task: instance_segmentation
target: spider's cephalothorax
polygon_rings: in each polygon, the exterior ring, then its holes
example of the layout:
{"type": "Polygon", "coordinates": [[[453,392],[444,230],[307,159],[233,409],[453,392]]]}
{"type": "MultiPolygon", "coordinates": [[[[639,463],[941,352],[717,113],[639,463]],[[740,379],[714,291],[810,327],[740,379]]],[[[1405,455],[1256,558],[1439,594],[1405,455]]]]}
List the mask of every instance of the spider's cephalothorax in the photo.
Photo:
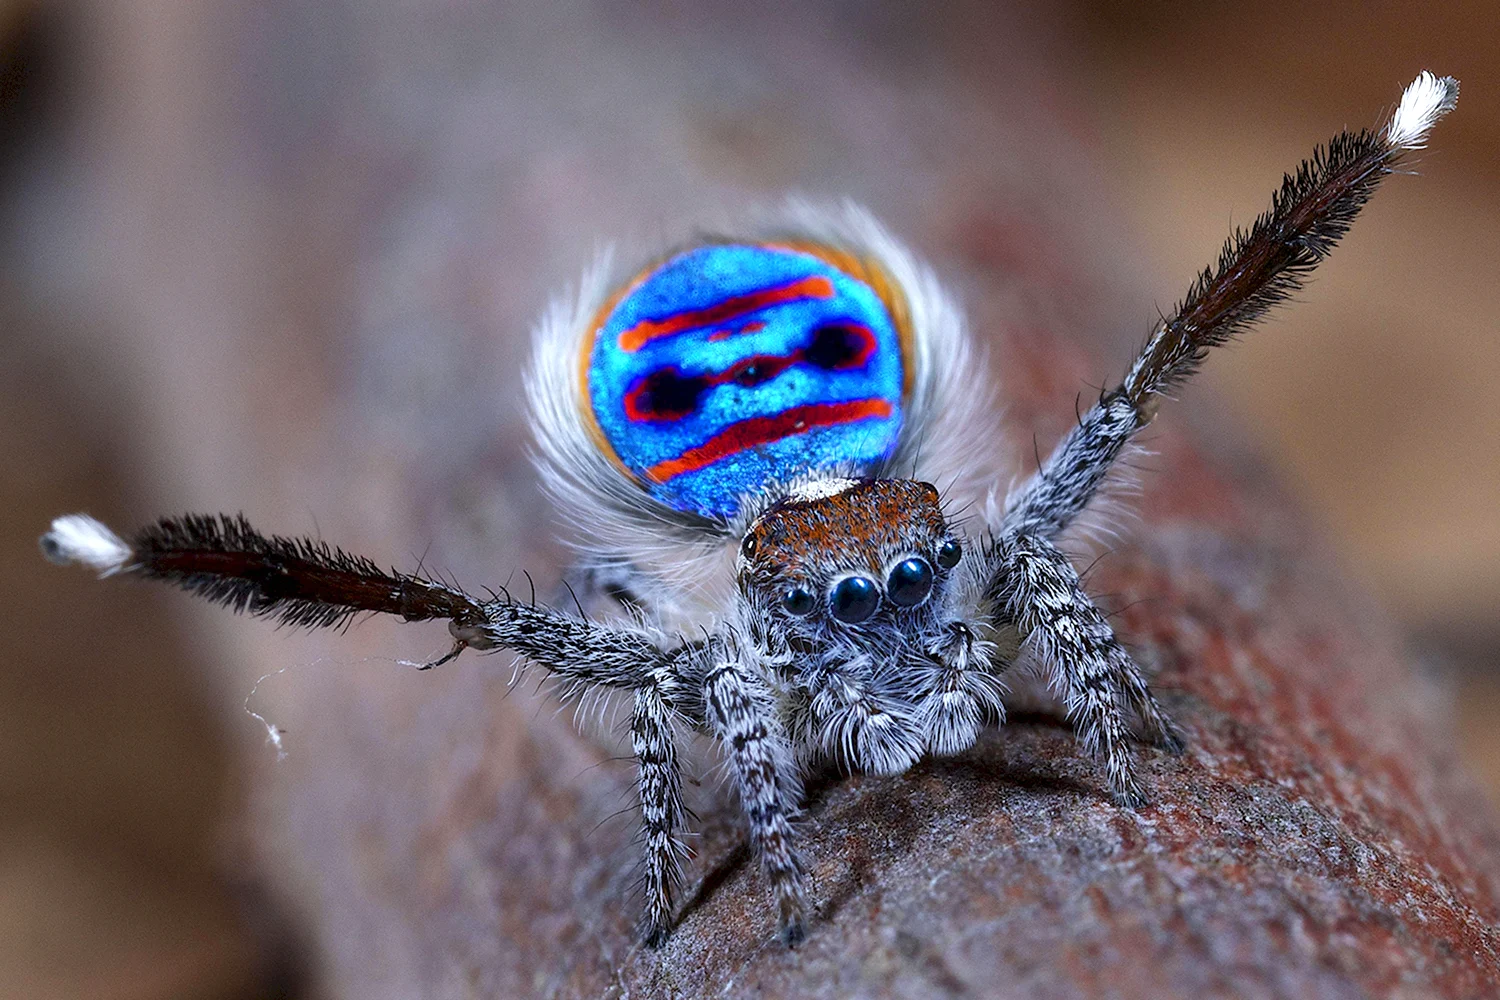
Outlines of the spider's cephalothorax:
{"type": "Polygon", "coordinates": [[[999,714],[1001,692],[994,643],[975,636],[996,629],[981,616],[966,622],[970,582],[960,577],[965,541],[947,524],[934,486],[915,480],[854,480],[833,478],[788,493],[756,517],[740,544],[737,580],[748,613],[749,632],[766,664],[773,665],[785,690],[783,713],[795,748],[805,761],[827,758],[848,768],[874,773],[903,772],[925,752],[949,754],[970,746],[984,713],[999,714]],[[947,664],[966,682],[950,691],[937,681],[947,664]]]}
{"type": "Polygon", "coordinates": [[[629,693],[643,831],[646,940],[658,944],[671,927],[683,822],[678,741],[687,728],[713,736],[727,759],[787,942],[803,935],[807,889],[792,824],[807,767],[826,762],[883,775],[903,772],[925,754],[956,754],[973,745],[983,723],[1003,720],[1003,672],[1020,658],[1040,666],[1118,802],[1133,807],[1146,798],[1135,772],[1132,738],[1179,748],[1176,732],[1059,545],[1158,406],[1218,346],[1289,296],[1339,239],[1378,184],[1456,102],[1457,82],[1422,73],[1381,130],[1341,134],[1283,182],[1268,212],[1235,236],[1152,335],[1118,387],[1107,390],[1020,488],[998,497],[984,364],[971,347],[959,312],[928,272],[862,211],[795,207],[732,238],[703,239],[634,272],[597,267],[577,297],[558,303],[541,323],[528,388],[542,480],[578,535],[585,597],[619,611],[606,622],[507,598],[485,601],[422,575],[390,572],[317,542],[261,535],[241,518],[192,515],[160,521],[125,541],[83,514],[59,518],[41,541],[51,558],[168,581],[232,607],[311,627],[339,624],[363,610],[449,621],[456,655],[466,648],[515,650],[573,692],[612,687],[629,693]],[[944,511],[951,497],[984,511],[966,538],[944,511]]]}
{"type": "Polygon", "coordinates": [[[870,630],[910,631],[917,622],[931,618],[944,590],[943,574],[959,562],[962,543],[948,531],[935,487],[915,480],[832,479],[786,494],[757,517],[741,540],[737,582],[747,601],[767,611],[763,619],[776,624],[775,632],[796,635],[804,642],[850,641],[870,630]]]}

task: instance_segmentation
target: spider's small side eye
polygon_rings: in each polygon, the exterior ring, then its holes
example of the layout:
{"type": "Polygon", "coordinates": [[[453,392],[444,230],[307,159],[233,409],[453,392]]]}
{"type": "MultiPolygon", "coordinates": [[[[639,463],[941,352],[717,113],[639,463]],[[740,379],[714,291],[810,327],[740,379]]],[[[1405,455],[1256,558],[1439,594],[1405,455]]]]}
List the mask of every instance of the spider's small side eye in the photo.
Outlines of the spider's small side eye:
{"type": "Polygon", "coordinates": [[[924,558],[912,557],[899,562],[890,572],[887,583],[887,593],[892,603],[899,607],[911,607],[921,604],[928,596],[932,587],[934,574],[931,566],[924,558]]]}
{"type": "Polygon", "coordinates": [[[962,557],[962,546],[957,540],[951,539],[943,544],[937,553],[936,560],[939,566],[945,569],[950,569],[957,565],[962,557]]]}
{"type": "Polygon", "coordinates": [[[837,619],[850,625],[867,620],[877,609],[880,599],[880,590],[873,580],[862,577],[847,577],[833,587],[829,597],[832,614],[837,619]]]}
{"type": "Polygon", "coordinates": [[[783,608],[789,613],[798,617],[804,617],[813,610],[815,603],[815,595],[804,587],[794,586],[786,591],[782,597],[783,608]]]}
{"type": "Polygon", "coordinates": [[[748,559],[754,556],[758,545],[756,537],[753,533],[745,536],[742,542],[740,551],[742,556],[748,559]]]}

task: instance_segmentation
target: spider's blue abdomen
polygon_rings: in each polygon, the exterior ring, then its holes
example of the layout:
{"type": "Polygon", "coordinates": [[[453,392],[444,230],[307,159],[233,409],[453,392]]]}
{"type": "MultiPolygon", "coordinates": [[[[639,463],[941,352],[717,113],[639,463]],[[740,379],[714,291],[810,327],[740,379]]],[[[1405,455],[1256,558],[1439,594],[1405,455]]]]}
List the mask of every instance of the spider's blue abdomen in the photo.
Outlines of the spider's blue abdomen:
{"type": "Polygon", "coordinates": [[[675,508],[717,518],[733,517],[744,495],[810,471],[834,467],[869,467],[892,452],[902,423],[904,390],[910,368],[904,306],[875,266],[837,250],[809,244],[743,245],[705,245],[676,256],[637,277],[604,311],[583,347],[584,401],[611,456],[655,497],[675,508]]]}

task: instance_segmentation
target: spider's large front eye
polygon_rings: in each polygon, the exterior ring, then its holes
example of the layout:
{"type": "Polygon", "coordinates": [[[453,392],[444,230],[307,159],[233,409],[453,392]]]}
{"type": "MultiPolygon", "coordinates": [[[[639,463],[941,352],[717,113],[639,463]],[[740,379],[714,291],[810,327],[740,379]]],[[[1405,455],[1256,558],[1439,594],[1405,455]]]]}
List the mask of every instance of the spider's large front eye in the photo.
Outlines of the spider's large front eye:
{"type": "Polygon", "coordinates": [[[782,606],[789,613],[798,617],[803,617],[807,615],[813,610],[815,603],[815,595],[809,590],[799,586],[794,586],[785,591],[782,597],[782,606]]]}
{"type": "Polygon", "coordinates": [[[911,557],[897,564],[890,572],[887,583],[887,594],[893,604],[899,607],[912,607],[920,604],[926,599],[932,588],[934,574],[931,565],[924,559],[917,557],[911,557]]]}
{"type": "Polygon", "coordinates": [[[878,586],[871,580],[863,577],[848,577],[836,584],[830,593],[830,605],[833,616],[843,622],[852,624],[864,621],[872,615],[879,605],[880,593],[878,586]]]}

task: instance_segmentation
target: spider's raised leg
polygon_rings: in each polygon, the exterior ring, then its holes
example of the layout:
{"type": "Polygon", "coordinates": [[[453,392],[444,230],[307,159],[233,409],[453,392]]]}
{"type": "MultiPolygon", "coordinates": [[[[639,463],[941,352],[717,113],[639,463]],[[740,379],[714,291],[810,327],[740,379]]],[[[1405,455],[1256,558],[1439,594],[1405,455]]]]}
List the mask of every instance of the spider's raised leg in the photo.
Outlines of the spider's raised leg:
{"type": "Polygon", "coordinates": [[[801,793],[799,775],[778,715],[774,694],[756,671],[747,667],[731,653],[713,666],[702,681],[706,720],[712,732],[723,744],[748,822],[752,849],[759,858],[770,882],[782,939],[790,945],[799,944],[805,933],[805,876],[791,823],[801,793]]]}
{"type": "Polygon", "coordinates": [[[1102,761],[1113,796],[1124,805],[1141,805],[1146,799],[1134,772],[1128,718],[1134,713],[1152,739],[1172,749],[1181,749],[1182,739],[1151,693],[1140,670],[1115,637],[1103,614],[1083,591],[1077,573],[1065,555],[1047,540],[1035,535],[1010,533],[996,538],[984,554],[993,569],[1000,614],[1016,624],[1026,648],[1050,674],[1051,687],[1065,699],[1067,713],[1087,751],[1102,761]]]}
{"type": "Polygon", "coordinates": [[[514,650],[545,669],[569,688],[611,687],[635,692],[631,732],[642,811],[646,910],[643,929],[648,942],[659,943],[669,928],[681,841],[680,767],[674,742],[681,678],[701,654],[701,643],[665,649],[644,631],[601,625],[546,608],[502,599],[481,602],[456,587],[416,575],[382,570],[373,563],[317,541],[261,535],[242,517],[189,515],[160,521],[124,541],[94,519],[76,515],[58,519],[42,541],[43,550],[57,562],[81,562],[103,572],[161,580],[233,609],[308,627],[336,627],[362,611],[392,614],[409,621],[447,619],[457,644],[450,658],[464,648],[514,650]]]}
{"type": "Polygon", "coordinates": [[[1296,293],[1317,264],[1331,252],[1383,178],[1397,168],[1406,152],[1422,148],[1429,129],[1457,103],[1458,82],[1424,72],[1407,88],[1395,113],[1380,131],[1342,132],[1284,179],[1269,208],[1247,231],[1232,234],[1214,267],[1203,270],[1171,317],[1160,323],[1119,387],[1105,393],[1061,442],[1034,477],[1009,501],[1000,531],[1023,532],[1055,538],[1087,508],[1131,438],[1152,419],[1164,395],[1187,380],[1198,369],[1210,348],[1223,344],[1265,316],[1268,310],[1296,293]]]}
{"type": "Polygon", "coordinates": [[[1119,386],[1106,392],[1057,446],[1035,475],[1011,499],[987,546],[994,580],[986,591],[1002,599],[1001,620],[1013,621],[1051,669],[1086,746],[1103,757],[1115,796],[1128,802],[1141,799],[1126,741],[1125,711],[1133,711],[1159,741],[1173,745],[1179,740],[1138,670],[1080,587],[1076,572],[1052,543],[1088,508],[1135,434],[1152,420],[1164,396],[1196,372],[1210,350],[1248,328],[1301,288],[1308,275],[1334,248],[1382,179],[1396,168],[1407,151],[1422,148],[1429,129],[1456,104],[1458,82],[1423,72],[1407,89],[1395,113],[1380,131],[1342,132],[1284,180],[1270,207],[1247,231],[1232,234],[1215,265],[1201,273],[1171,317],[1163,319],[1119,386]]]}

